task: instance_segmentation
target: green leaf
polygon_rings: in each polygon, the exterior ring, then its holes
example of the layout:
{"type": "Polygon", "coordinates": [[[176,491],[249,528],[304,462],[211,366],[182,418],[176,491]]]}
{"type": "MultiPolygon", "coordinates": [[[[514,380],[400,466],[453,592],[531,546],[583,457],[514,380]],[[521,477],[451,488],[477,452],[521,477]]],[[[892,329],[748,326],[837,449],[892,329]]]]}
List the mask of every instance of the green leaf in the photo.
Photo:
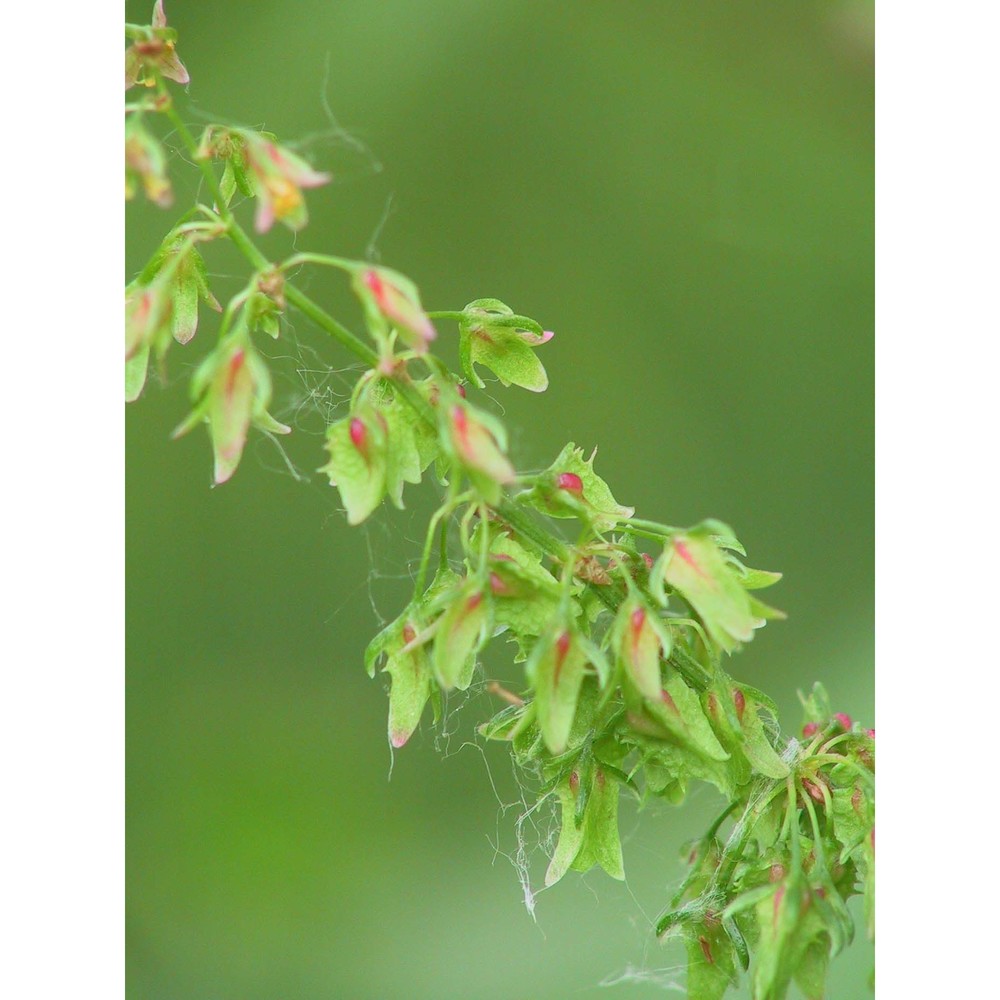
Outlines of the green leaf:
{"type": "Polygon", "coordinates": [[[698,695],[688,687],[681,677],[675,674],[665,683],[659,699],[646,701],[645,705],[649,714],[664,728],[664,734],[681,745],[708,759],[721,762],[729,760],[730,756],[719,742],[703,710],[698,695]]]}
{"type": "Polygon", "coordinates": [[[602,532],[610,530],[623,519],[633,516],[635,509],[617,504],[606,482],[593,471],[596,449],[586,461],[583,457],[583,451],[570,442],[547,471],[539,475],[532,490],[522,497],[524,501],[552,517],[563,518],[576,517],[591,524],[595,531],[602,532]]]}
{"type": "Polygon", "coordinates": [[[470,325],[464,335],[467,339],[465,371],[471,382],[481,388],[485,386],[475,370],[475,364],[481,364],[494,372],[504,386],[517,385],[534,392],[543,392],[548,386],[548,378],[544,367],[532,348],[513,331],[485,326],[470,325]]]}
{"type": "Polygon", "coordinates": [[[419,484],[421,480],[421,456],[413,432],[413,424],[403,413],[404,409],[410,409],[399,402],[395,401],[381,407],[379,411],[386,421],[386,488],[388,495],[396,507],[403,508],[402,495],[404,483],[419,484]]]}
{"type": "Polygon", "coordinates": [[[803,707],[805,723],[814,723],[820,726],[825,726],[831,718],[832,714],[828,693],[823,685],[819,682],[815,682],[808,698],[799,691],[799,699],[803,707]]]}
{"type": "Polygon", "coordinates": [[[140,396],[146,380],[150,350],[149,344],[144,344],[125,362],[125,396],[126,402],[133,402],[140,396]]]}
{"type": "Polygon", "coordinates": [[[655,701],[661,697],[662,683],[661,656],[669,654],[669,646],[664,651],[662,637],[663,633],[654,626],[655,613],[649,609],[636,597],[629,597],[620,607],[613,626],[613,641],[618,658],[626,674],[639,692],[647,698],[655,701]]]}
{"type": "Polygon", "coordinates": [[[825,925],[811,899],[800,874],[793,870],[783,882],[776,885],[773,892],[757,903],[755,909],[759,931],[753,981],[755,1000],[783,1000],[794,975],[800,967],[814,941],[826,939],[825,925]]]}
{"type": "Polygon", "coordinates": [[[740,583],[737,573],[730,565],[716,543],[705,534],[690,532],[671,539],[654,571],[689,603],[702,621],[711,639],[724,651],[732,652],[742,643],[752,639],[754,630],[764,623],[753,612],[749,596],[740,583]]]}
{"type": "Polygon", "coordinates": [[[505,386],[514,384],[536,392],[544,391],[548,384],[547,373],[532,349],[547,341],[540,325],[526,317],[516,316],[508,306],[496,299],[481,299],[467,304],[459,321],[460,355],[463,369],[470,382],[480,388],[485,388],[476,371],[475,364],[481,364],[493,371],[505,386]]]}
{"type": "Polygon", "coordinates": [[[690,1000],[721,1000],[729,987],[737,984],[734,948],[732,943],[719,923],[710,926],[707,922],[685,924],[683,934],[687,955],[687,995],[690,1000]]]}
{"type": "Polygon", "coordinates": [[[751,702],[747,702],[742,717],[742,728],[745,738],[742,750],[753,767],[760,773],[772,779],[784,779],[790,772],[788,765],[772,746],[761,718],[759,707],[751,702]]]}
{"type": "Polygon", "coordinates": [[[439,684],[446,691],[453,689],[466,690],[472,682],[477,654],[484,644],[489,633],[490,619],[490,604],[474,580],[466,580],[450,597],[447,608],[437,624],[433,652],[433,670],[439,684]]]}
{"type": "MultiPolygon", "coordinates": [[[[419,457],[420,472],[423,473],[435,460],[441,452],[440,434],[437,428],[430,425],[415,408],[402,404],[397,417],[409,423],[411,432],[419,457]]],[[[437,386],[432,378],[416,383],[418,389],[431,406],[438,392],[437,386]]]]}
{"type": "Polygon", "coordinates": [[[613,879],[624,880],[624,873],[620,839],[618,828],[619,784],[602,766],[596,765],[585,774],[577,769],[561,781],[557,788],[561,811],[561,827],[559,839],[545,877],[545,886],[550,886],[558,882],[569,869],[585,872],[597,865],[603,868],[613,879]]]}
{"type": "Polygon", "coordinates": [[[576,801],[578,797],[579,776],[576,777],[576,788],[571,780],[574,775],[568,775],[557,788],[561,812],[561,829],[556,847],[545,876],[545,887],[553,885],[561,879],[570,868],[580,849],[584,836],[584,825],[576,821],[576,801]]]}
{"type": "Polygon", "coordinates": [[[223,204],[228,207],[237,188],[232,159],[225,160],[225,164],[220,182],[220,194],[223,204]]]}
{"type": "Polygon", "coordinates": [[[844,862],[853,854],[860,853],[859,848],[863,849],[863,843],[870,833],[874,825],[874,810],[872,801],[859,782],[846,787],[835,787],[831,789],[832,805],[831,811],[834,834],[842,846],[843,852],[840,856],[840,861],[844,862]]]}
{"type": "Polygon", "coordinates": [[[579,693],[585,674],[587,659],[578,634],[560,617],[554,621],[545,634],[536,644],[526,664],[526,674],[535,691],[535,701],[540,728],[547,747],[555,755],[565,750],[572,726],[579,693]]]}
{"type": "Polygon", "coordinates": [[[794,980],[802,991],[807,1000],[823,1000],[830,957],[829,943],[822,938],[816,938],[807,946],[794,973],[794,980]]]}
{"type": "Polygon", "coordinates": [[[577,871],[586,872],[596,865],[601,866],[613,879],[624,880],[623,860],[618,825],[618,812],[620,797],[619,783],[598,765],[593,771],[590,794],[583,820],[584,834],[583,841],[571,867],[577,871]]]}
{"type": "Polygon", "coordinates": [[[740,566],[740,582],[744,589],[752,591],[769,587],[780,581],[783,577],[783,573],[752,569],[740,566]]]}
{"type": "MultiPolygon", "coordinates": [[[[541,565],[540,558],[527,550],[518,542],[503,532],[495,532],[490,542],[489,557],[490,578],[494,597],[494,622],[502,630],[509,631],[520,647],[516,661],[525,660],[533,639],[541,634],[557,612],[562,595],[558,581],[541,565]]],[[[479,552],[481,524],[473,534],[470,546],[472,552],[479,552]]]]}
{"type": "Polygon", "coordinates": [[[515,470],[504,452],[506,436],[501,424],[489,415],[462,402],[450,404],[444,417],[442,442],[450,454],[463,468],[476,491],[486,503],[496,506],[502,494],[502,486],[513,482],[516,478],[515,470]]]}
{"type": "MultiPolygon", "coordinates": [[[[420,644],[412,645],[412,640],[390,655],[384,670],[391,678],[388,732],[391,745],[396,748],[403,747],[417,727],[431,693],[431,673],[426,646],[420,644]]],[[[410,634],[404,629],[403,638],[410,634]]]]}
{"type": "Polygon", "coordinates": [[[348,524],[355,525],[361,523],[377,508],[385,494],[387,471],[385,429],[375,415],[348,417],[328,427],[325,446],[330,456],[329,462],[320,470],[329,476],[331,484],[337,487],[347,513],[348,524]]]}

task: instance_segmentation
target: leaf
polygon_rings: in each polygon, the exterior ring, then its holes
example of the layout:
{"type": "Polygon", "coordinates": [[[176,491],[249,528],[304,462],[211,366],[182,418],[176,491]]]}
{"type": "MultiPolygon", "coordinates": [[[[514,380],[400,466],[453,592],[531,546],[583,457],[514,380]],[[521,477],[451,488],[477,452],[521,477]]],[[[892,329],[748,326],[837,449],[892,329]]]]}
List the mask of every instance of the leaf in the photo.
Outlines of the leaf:
{"type": "Polygon", "coordinates": [[[825,926],[809,896],[809,889],[804,885],[801,875],[794,870],[783,882],[776,885],[773,892],[757,903],[755,909],[759,931],[753,981],[755,1000],[784,1000],[789,984],[805,958],[813,942],[826,937],[825,926]]]}
{"type": "Polygon", "coordinates": [[[453,594],[444,613],[437,624],[433,650],[433,667],[435,676],[443,690],[447,691],[455,688],[465,691],[471,683],[476,663],[476,655],[486,641],[490,624],[489,604],[474,580],[467,580],[453,594]]]}
{"type": "Polygon", "coordinates": [[[481,326],[469,326],[468,331],[468,360],[465,370],[471,381],[481,388],[485,386],[475,371],[474,364],[480,364],[492,370],[504,386],[517,385],[534,392],[543,392],[548,386],[548,378],[544,367],[532,348],[513,331],[481,326]]]}
{"type": "Polygon", "coordinates": [[[532,348],[545,342],[547,338],[539,325],[526,317],[515,316],[509,307],[496,299],[481,299],[467,304],[459,321],[460,353],[463,369],[472,384],[482,389],[485,385],[476,372],[475,365],[481,364],[493,371],[505,386],[514,384],[535,392],[544,391],[548,385],[548,376],[532,348]]]}
{"type": "Polygon", "coordinates": [[[830,957],[830,945],[821,938],[817,938],[808,945],[800,960],[794,975],[794,980],[808,1000],[823,1000],[830,957]]]}
{"type": "Polygon", "coordinates": [[[711,639],[723,650],[731,653],[742,643],[752,639],[754,630],[764,623],[753,612],[748,594],[741,585],[736,571],[730,566],[715,542],[705,535],[690,533],[676,536],[668,543],[655,571],[691,605],[703,623],[711,639]]]}
{"type": "Polygon", "coordinates": [[[549,469],[537,477],[536,485],[528,494],[523,496],[524,501],[552,517],[565,518],[577,517],[591,524],[599,532],[610,530],[623,519],[633,516],[634,508],[617,504],[606,482],[593,471],[596,449],[587,460],[583,460],[583,450],[570,443],[563,450],[549,469]]]}
{"type": "Polygon", "coordinates": [[[578,796],[578,789],[574,788],[570,775],[558,786],[557,793],[559,798],[561,814],[561,829],[556,847],[545,876],[545,886],[549,887],[559,881],[570,868],[580,849],[584,836],[584,825],[576,822],[576,800],[578,796]]]}
{"type": "Polygon", "coordinates": [[[585,873],[596,864],[602,868],[614,879],[624,880],[624,872],[620,838],[618,828],[618,812],[620,797],[620,784],[598,765],[594,770],[590,795],[583,821],[584,833],[583,841],[577,854],[572,863],[572,869],[585,873]]]}
{"type": "Polygon", "coordinates": [[[402,495],[404,483],[420,484],[422,470],[420,453],[413,432],[413,424],[403,415],[403,409],[409,409],[397,401],[381,406],[379,411],[386,421],[386,492],[396,507],[403,508],[402,495]]]}
{"type": "Polygon", "coordinates": [[[126,402],[133,402],[140,396],[146,381],[150,349],[149,344],[144,344],[125,362],[125,396],[126,402]]]}
{"type": "Polygon", "coordinates": [[[778,780],[783,779],[790,773],[789,767],[776,751],[769,740],[759,713],[759,707],[748,701],[742,717],[742,728],[745,739],[742,749],[747,758],[756,770],[767,777],[778,780]]]}
{"type": "Polygon", "coordinates": [[[803,707],[805,723],[814,723],[820,726],[825,726],[829,721],[832,715],[828,693],[823,685],[819,682],[815,682],[808,698],[799,691],[799,699],[803,707]]]}
{"type": "Polygon", "coordinates": [[[558,882],[570,868],[585,873],[596,865],[602,867],[613,879],[624,880],[624,873],[620,839],[618,828],[619,784],[598,763],[585,776],[577,769],[561,781],[557,788],[561,812],[561,827],[559,839],[545,877],[546,888],[558,882]],[[580,806],[583,802],[582,817],[580,806]]]}
{"type": "Polygon", "coordinates": [[[502,493],[501,486],[514,482],[516,478],[515,470],[504,452],[505,443],[503,433],[497,422],[484,413],[464,403],[456,403],[450,406],[446,419],[443,440],[453,456],[463,467],[473,486],[487,504],[494,506],[499,502],[502,493]]]}
{"type": "Polygon", "coordinates": [[[386,489],[387,464],[385,450],[385,431],[380,421],[373,417],[353,416],[339,421],[328,427],[325,446],[330,456],[329,462],[320,470],[329,476],[331,484],[337,487],[347,513],[348,524],[354,525],[362,523],[380,504],[386,489]]]}
{"type": "Polygon", "coordinates": [[[407,742],[418,724],[431,693],[431,674],[427,661],[427,651],[421,647],[408,653],[390,657],[385,669],[391,677],[388,729],[389,741],[393,747],[400,748],[407,742]]]}
{"type": "Polygon", "coordinates": [[[578,698],[586,669],[586,655],[576,634],[560,617],[551,625],[546,634],[536,644],[526,664],[526,673],[535,690],[535,701],[540,728],[546,745],[552,754],[559,754],[565,750],[572,726],[578,698]]]}
{"type": "Polygon", "coordinates": [[[703,710],[698,696],[676,673],[665,683],[659,699],[645,701],[647,712],[665,729],[665,734],[681,745],[708,759],[721,762],[729,760],[730,756],[719,742],[703,710]]]}
{"type": "Polygon", "coordinates": [[[716,922],[712,927],[705,921],[697,923],[689,923],[684,926],[683,933],[687,955],[687,995],[690,1000],[721,1000],[729,987],[737,982],[734,947],[720,924],[716,922]]]}
{"type": "Polygon", "coordinates": [[[638,598],[632,597],[622,603],[612,627],[616,652],[626,674],[639,692],[650,700],[660,699],[662,687],[661,655],[669,652],[669,647],[664,651],[660,631],[655,628],[652,620],[656,615],[643,605],[638,598]]]}

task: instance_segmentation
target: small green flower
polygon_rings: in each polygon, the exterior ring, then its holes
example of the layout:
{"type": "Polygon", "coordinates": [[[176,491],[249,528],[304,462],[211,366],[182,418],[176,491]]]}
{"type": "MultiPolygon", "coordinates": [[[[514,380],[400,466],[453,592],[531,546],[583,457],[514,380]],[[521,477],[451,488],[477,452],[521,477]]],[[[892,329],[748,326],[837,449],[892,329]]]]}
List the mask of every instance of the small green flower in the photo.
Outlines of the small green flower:
{"type": "Polygon", "coordinates": [[[281,221],[293,231],[300,231],[309,221],[302,190],[321,186],[331,181],[331,175],[313,170],[309,164],[286,148],[260,133],[243,131],[242,136],[246,144],[246,157],[254,182],[255,191],[258,201],[254,227],[261,233],[268,231],[276,220],[281,221]]]}
{"type": "Polygon", "coordinates": [[[481,388],[485,385],[476,372],[475,365],[481,364],[494,372],[505,386],[514,384],[535,392],[542,392],[548,387],[548,378],[543,365],[534,353],[534,348],[548,342],[553,336],[553,332],[543,330],[540,325],[527,317],[515,315],[504,303],[494,299],[481,299],[468,303],[459,322],[461,359],[464,371],[471,382],[481,388]]]}
{"type": "Polygon", "coordinates": [[[166,153],[160,141],[144,127],[141,114],[135,113],[126,116],[125,125],[125,200],[134,199],[139,183],[150,201],[163,209],[173,204],[173,189],[167,173],[167,160],[166,153]]]}
{"type": "Polygon", "coordinates": [[[436,332],[433,325],[422,308],[418,291],[413,282],[398,272],[382,267],[366,266],[355,271],[352,284],[363,305],[371,328],[379,339],[388,335],[387,323],[394,328],[405,343],[418,353],[425,353],[430,342],[436,338],[436,332]]]}
{"type": "Polygon", "coordinates": [[[246,337],[238,336],[225,341],[205,360],[192,379],[192,396],[197,402],[191,414],[174,432],[174,438],[184,435],[200,422],[208,422],[214,455],[214,482],[218,485],[231,478],[241,459],[251,424],[270,433],[289,434],[290,428],[278,422],[267,412],[272,390],[270,375],[266,366],[246,337]]]}
{"type": "Polygon", "coordinates": [[[515,470],[504,452],[505,439],[502,427],[488,415],[476,410],[467,403],[455,400],[447,408],[443,440],[445,445],[467,474],[475,488],[487,503],[494,505],[500,500],[502,486],[512,483],[516,478],[515,470]]]}
{"type": "Polygon", "coordinates": [[[156,85],[157,76],[161,76],[181,84],[187,84],[190,80],[188,72],[175,52],[176,32],[168,27],[163,8],[163,0],[156,0],[152,16],[152,25],[125,50],[125,90],[137,84],[151,87],[156,85]]]}

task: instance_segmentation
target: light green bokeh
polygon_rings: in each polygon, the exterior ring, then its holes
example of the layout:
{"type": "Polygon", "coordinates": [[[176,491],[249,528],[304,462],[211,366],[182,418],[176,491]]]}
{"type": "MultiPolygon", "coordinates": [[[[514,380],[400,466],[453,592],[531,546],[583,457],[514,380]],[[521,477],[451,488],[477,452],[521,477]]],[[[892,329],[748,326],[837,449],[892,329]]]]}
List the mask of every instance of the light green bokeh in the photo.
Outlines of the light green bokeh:
{"type": "MultiPolygon", "coordinates": [[[[768,627],[730,667],[776,697],[790,732],[798,722],[796,691],[822,678],[838,708],[873,721],[873,88],[870,5],[792,0],[761,5],[711,2],[410,2],[167,3],[199,115],[264,126],[287,138],[313,136],[301,148],[337,182],[308,196],[312,220],[297,247],[362,257],[369,250],[414,277],[430,308],[456,308],[478,296],[498,296],[558,333],[541,351],[552,385],[544,396],[490,387],[505,409],[519,468],[544,468],[567,440],[599,449],[597,470],[639,514],[685,524],[711,514],[734,524],[755,563],[787,574],[770,596],[791,617],[768,627]]],[[[295,315],[292,332],[262,349],[276,359],[276,416],[296,425],[287,454],[309,482],[297,482],[270,441],[254,439],[234,480],[213,491],[207,436],[167,439],[186,411],[184,379],[214,335],[210,322],[187,348],[170,351],[166,388],[153,383],[128,413],[128,606],[129,996],[146,1000],[306,1000],[336,998],[563,998],[603,993],[598,984],[629,969],[657,981],[619,986],[608,995],[660,997],[664,981],[683,982],[680,950],[653,942],[649,925],[682,872],[678,847],[705,825],[719,800],[702,788],[684,809],[622,807],[627,884],[575,874],[537,899],[537,925],[526,915],[510,854],[517,810],[499,811],[517,795],[503,748],[466,746],[492,706],[483,695],[449,718],[443,757],[428,726],[389,765],[383,688],[364,677],[360,656],[379,619],[401,608],[429,502],[410,490],[411,508],[350,530],[320,476],[322,417],[348,393],[350,359],[295,315]]],[[[139,269],[172,217],[139,205],[129,208],[129,268],[139,269]]],[[[835,961],[829,997],[864,997],[872,952],[863,942],[835,961]]],[[[360,331],[356,308],[336,275],[305,274],[307,289],[360,331]]],[[[232,294],[245,274],[235,254],[208,252],[216,294],[232,294]]],[[[287,252],[288,236],[277,231],[263,242],[275,255],[287,252]]],[[[443,351],[454,356],[453,330],[442,324],[443,351]]],[[[129,20],[145,19],[145,4],[129,3],[129,20]]],[[[535,853],[533,875],[539,885],[546,859],[535,853]]]]}

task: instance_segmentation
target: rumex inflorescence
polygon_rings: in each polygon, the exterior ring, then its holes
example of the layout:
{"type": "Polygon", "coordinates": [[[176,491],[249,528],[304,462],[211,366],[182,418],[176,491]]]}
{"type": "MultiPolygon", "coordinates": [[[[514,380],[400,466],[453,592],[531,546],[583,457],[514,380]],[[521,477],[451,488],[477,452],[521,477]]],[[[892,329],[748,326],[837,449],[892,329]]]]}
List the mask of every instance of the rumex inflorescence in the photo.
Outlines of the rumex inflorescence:
{"type": "Polygon", "coordinates": [[[872,934],[874,897],[874,733],[831,711],[821,686],[804,702],[806,721],[801,740],[782,739],[768,696],[731,678],[723,664],[767,622],[784,616],[756,595],[781,575],[747,567],[743,546],[728,525],[709,519],[687,529],[636,518],[632,508],[619,504],[582,449],[571,443],[540,473],[520,474],[511,460],[505,426],[465,390],[485,387],[479,369],[488,369],[503,384],[544,392],[549,379],[537,352],[554,334],[496,299],[477,299],[455,312],[427,313],[413,281],[390,268],[302,251],[278,262],[267,260],[235,217],[234,197],[256,198],[256,230],[281,222],[297,232],[308,223],[304,192],[330,180],[265,132],[210,124],[197,142],[174,108],[165,80],[188,82],[159,1],[149,26],[127,25],[126,89],[142,84],[155,94],[126,106],[126,195],[142,190],[163,208],[173,201],[165,150],[148,124],[165,116],[201,169],[213,203],[195,205],[167,235],[157,253],[126,290],[126,398],[141,396],[151,356],[162,366],[171,344],[188,345],[198,331],[200,302],[221,313],[217,341],[191,378],[192,411],[175,433],[208,424],[218,484],[235,474],[251,429],[288,433],[270,414],[271,377],[254,337],[281,337],[286,309],[296,308],[364,362],[346,416],[327,427],[324,472],[338,489],[350,525],[363,522],[387,499],[401,508],[406,485],[418,485],[433,467],[442,502],[430,519],[412,597],[366,650],[366,668],[390,678],[388,740],[403,748],[430,707],[436,722],[446,693],[471,687],[486,646],[504,638],[524,672],[521,692],[503,691],[506,706],[478,728],[484,738],[508,742],[517,765],[540,780],[540,795],[558,798],[561,830],[545,878],[547,885],[596,865],[617,879],[625,876],[617,819],[621,794],[680,803],[694,780],[714,784],[728,805],[689,854],[689,874],[657,925],[657,933],[682,936],[689,958],[688,993],[703,1000],[720,996],[749,968],[757,1000],[782,997],[793,980],[811,997],[822,995],[828,960],[850,941],[854,925],[845,901],[860,891],[872,934]],[[359,302],[371,342],[361,340],[297,289],[288,274],[305,264],[344,271],[359,302]],[[210,290],[201,248],[223,238],[232,241],[253,267],[247,285],[223,307],[210,290]],[[433,353],[437,322],[456,323],[461,377],[433,353]],[[575,523],[571,541],[558,531],[555,520],[575,523]]]}

